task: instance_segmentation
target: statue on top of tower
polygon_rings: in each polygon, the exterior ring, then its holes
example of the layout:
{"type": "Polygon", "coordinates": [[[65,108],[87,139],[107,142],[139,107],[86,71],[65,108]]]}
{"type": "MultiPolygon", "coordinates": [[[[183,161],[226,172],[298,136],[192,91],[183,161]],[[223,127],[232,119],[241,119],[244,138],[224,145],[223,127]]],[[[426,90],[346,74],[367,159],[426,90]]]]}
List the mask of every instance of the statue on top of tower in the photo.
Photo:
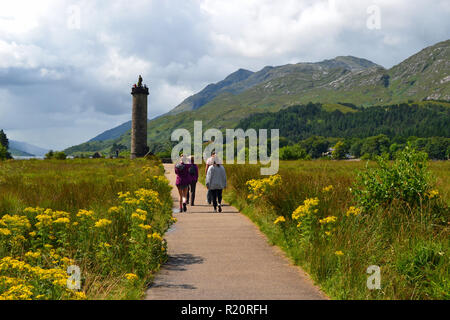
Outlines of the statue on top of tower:
{"type": "Polygon", "coordinates": [[[141,75],[139,75],[138,84],[137,86],[140,87],[142,87],[142,83],[143,79],[142,79],[141,75]]]}

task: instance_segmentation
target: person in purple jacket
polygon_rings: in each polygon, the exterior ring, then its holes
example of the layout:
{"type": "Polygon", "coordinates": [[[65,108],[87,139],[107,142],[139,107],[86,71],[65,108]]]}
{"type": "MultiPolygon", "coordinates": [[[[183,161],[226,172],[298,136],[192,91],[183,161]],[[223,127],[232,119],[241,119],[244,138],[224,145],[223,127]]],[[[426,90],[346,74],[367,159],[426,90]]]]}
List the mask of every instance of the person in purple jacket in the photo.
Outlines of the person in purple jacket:
{"type": "Polygon", "coordinates": [[[190,205],[194,206],[196,187],[196,185],[198,181],[198,167],[194,162],[194,156],[190,156],[190,163],[188,167],[188,171],[190,179],[190,182],[189,187],[187,193],[187,202],[189,205],[189,200],[190,200],[190,205]],[[189,198],[189,192],[191,196],[191,200],[189,198]]]}
{"type": "Polygon", "coordinates": [[[185,213],[187,210],[186,202],[187,200],[187,193],[188,189],[191,179],[188,172],[189,166],[184,156],[182,155],[179,162],[175,165],[176,181],[176,185],[179,192],[180,213],[184,211],[185,213]]]}

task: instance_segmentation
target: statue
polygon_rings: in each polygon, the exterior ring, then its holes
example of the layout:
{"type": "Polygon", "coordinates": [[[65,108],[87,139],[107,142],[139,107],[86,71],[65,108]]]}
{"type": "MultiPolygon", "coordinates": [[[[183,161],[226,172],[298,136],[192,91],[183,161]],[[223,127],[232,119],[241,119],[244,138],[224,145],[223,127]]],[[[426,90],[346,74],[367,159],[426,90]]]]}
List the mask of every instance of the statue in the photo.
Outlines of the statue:
{"type": "Polygon", "coordinates": [[[142,79],[141,75],[139,75],[138,84],[137,86],[140,87],[142,87],[142,83],[143,79],[142,79]]]}

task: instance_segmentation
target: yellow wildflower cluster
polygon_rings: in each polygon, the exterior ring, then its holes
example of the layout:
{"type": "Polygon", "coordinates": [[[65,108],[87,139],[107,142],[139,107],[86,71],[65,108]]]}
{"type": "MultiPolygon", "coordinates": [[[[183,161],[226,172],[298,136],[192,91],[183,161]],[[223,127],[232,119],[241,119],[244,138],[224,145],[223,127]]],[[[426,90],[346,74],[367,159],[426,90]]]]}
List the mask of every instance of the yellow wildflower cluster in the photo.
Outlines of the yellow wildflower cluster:
{"type": "Polygon", "coordinates": [[[346,215],[347,217],[353,215],[353,216],[357,216],[361,214],[362,211],[361,208],[357,208],[357,207],[352,206],[347,210],[346,215]]]}
{"type": "Polygon", "coordinates": [[[78,214],[77,212],[77,217],[84,218],[89,218],[94,217],[94,212],[92,211],[81,209],[83,210],[79,210],[78,214]]]}
{"type": "Polygon", "coordinates": [[[159,241],[163,241],[163,239],[159,233],[155,232],[154,233],[150,235],[149,233],[148,237],[150,238],[151,236],[151,238],[159,241]]]}
{"type": "Polygon", "coordinates": [[[274,224],[277,224],[281,222],[285,222],[286,220],[284,216],[279,216],[274,222],[274,224]]]}
{"type": "Polygon", "coordinates": [[[113,221],[106,219],[99,219],[95,224],[94,226],[97,228],[102,228],[107,226],[113,223],[111,222],[113,221]]]}
{"type": "Polygon", "coordinates": [[[320,219],[319,222],[320,224],[324,224],[335,223],[337,219],[337,217],[333,216],[329,216],[323,219],[320,219]]]}
{"type": "MultiPolygon", "coordinates": [[[[68,258],[59,258],[59,261],[52,261],[59,265],[49,268],[44,268],[27,263],[9,256],[0,259],[0,293],[0,300],[18,300],[41,299],[48,299],[52,298],[51,294],[57,291],[68,297],[77,298],[74,292],[67,289],[66,285],[68,276],[65,270],[66,264],[74,262],[68,258]],[[3,275],[8,274],[13,276],[3,275]]],[[[24,256],[31,257],[38,257],[35,252],[29,252],[24,256]]],[[[53,259],[59,257],[53,250],[49,256],[53,259]]]]}
{"type": "Polygon", "coordinates": [[[131,218],[143,221],[146,221],[147,217],[147,211],[143,210],[138,208],[134,213],[133,212],[131,218]]]}
{"type": "Polygon", "coordinates": [[[345,254],[341,251],[335,251],[335,255],[340,256],[344,255],[345,254]]]}
{"type": "Polygon", "coordinates": [[[426,195],[429,199],[433,199],[438,197],[439,195],[439,194],[438,190],[433,190],[429,191],[426,195]]]}
{"type": "Polygon", "coordinates": [[[295,220],[299,220],[303,217],[310,214],[317,213],[319,209],[315,209],[313,208],[319,204],[319,199],[317,198],[309,198],[311,199],[306,199],[303,204],[298,207],[292,214],[292,218],[295,220]]]}
{"type": "Polygon", "coordinates": [[[329,192],[333,190],[333,185],[330,185],[322,189],[323,192],[329,192]]]}
{"type": "Polygon", "coordinates": [[[122,208],[123,207],[118,206],[120,207],[116,206],[112,206],[114,207],[110,207],[108,210],[108,213],[111,214],[115,214],[120,213],[120,212],[122,208]]]}
{"type": "MultiPolygon", "coordinates": [[[[68,275],[66,268],[77,263],[70,257],[73,253],[82,258],[88,257],[99,269],[113,271],[127,271],[130,265],[137,265],[137,274],[154,270],[162,261],[166,245],[161,235],[160,224],[151,225],[152,221],[162,221],[172,223],[177,220],[171,216],[171,210],[162,204],[157,191],[145,189],[140,189],[134,192],[119,192],[118,197],[121,204],[110,208],[105,212],[96,212],[82,209],[75,213],[41,208],[27,208],[21,213],[0,216],[0,247],[3,253],[0,257],[0,300],[7,299],[86,299],[84,292],[76,292],[67,288],[68,275]],[[124,261],[117,261],[118,257],[124,261]],[[157,220],[163,218],[167,220],[157,220]]],[[[167,181],[163,182],[168,186],[167,181]]]]}
{"type": "Polygon", "coordinates": [[[263,179],[258,179],[250,180],[246,182],[249,192],[248,199],[252,200],[256,200],[261,198],[268,194],[275,189],[281,186],[282,180],[281,176],[277,174],[263,179]]]}
{"type": "Polygon", "coordinates": [[[138,276],[136,274],[132,273],[127,273],[126,275],[125,273],[125,278],[130,281],[133,281],[138,279],[138,276]]]}
{"type": "Polygon", "coordinates": [[[14,232],[20,232],[27,229],[31,228],[31,225],[29,221],[26,217],[17,215],[12,215],[5,214],[0,220],[0,226],[5,227],[11,231],[14,232]]]}

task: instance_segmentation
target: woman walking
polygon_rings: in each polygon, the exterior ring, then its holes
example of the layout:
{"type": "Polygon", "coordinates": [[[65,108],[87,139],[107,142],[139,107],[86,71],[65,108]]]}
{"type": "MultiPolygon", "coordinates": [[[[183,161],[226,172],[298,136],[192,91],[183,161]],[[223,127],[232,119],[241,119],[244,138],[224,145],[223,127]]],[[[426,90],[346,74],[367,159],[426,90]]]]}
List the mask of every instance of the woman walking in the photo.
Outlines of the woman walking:
{"type": "Polygon", "coordinates": [[[222,212],[222,204],[221,206],[222,198],[222,192],[225,187],[226,189],[226,173],[224,168],[215,157],[213,165],[208,168],[206,179],[206,184],[207,188],[211,191],[211,195],[214,209],[214,212],[217,212],[217,207],[219,212],[222,212]]]}
{"type": "Polygon", "coordinates": [[[190,164],[188,170],[190,181],[188,190],[187,195],[187,201],[188,205],[190,200],[190,206],[194,206],[196,187],[196,185],[198,181],[198,167],[194,162],[194,156],[191,156],[190,160],[190,164]],[[189,200],[189,192],[191,196],[189,200]]]}
{"type": "Polygon", "coordinates": [[[180,162],[175,165],[176,181],[176,185],[179,193],[179,197],[180,213],[184,211],[185,213],[187,210],[186,202],[187,200],[187,193],[190,182],[190,179],[188,171],[188,165],[184,156],[182,155],[180,159],[180,162]]]}

